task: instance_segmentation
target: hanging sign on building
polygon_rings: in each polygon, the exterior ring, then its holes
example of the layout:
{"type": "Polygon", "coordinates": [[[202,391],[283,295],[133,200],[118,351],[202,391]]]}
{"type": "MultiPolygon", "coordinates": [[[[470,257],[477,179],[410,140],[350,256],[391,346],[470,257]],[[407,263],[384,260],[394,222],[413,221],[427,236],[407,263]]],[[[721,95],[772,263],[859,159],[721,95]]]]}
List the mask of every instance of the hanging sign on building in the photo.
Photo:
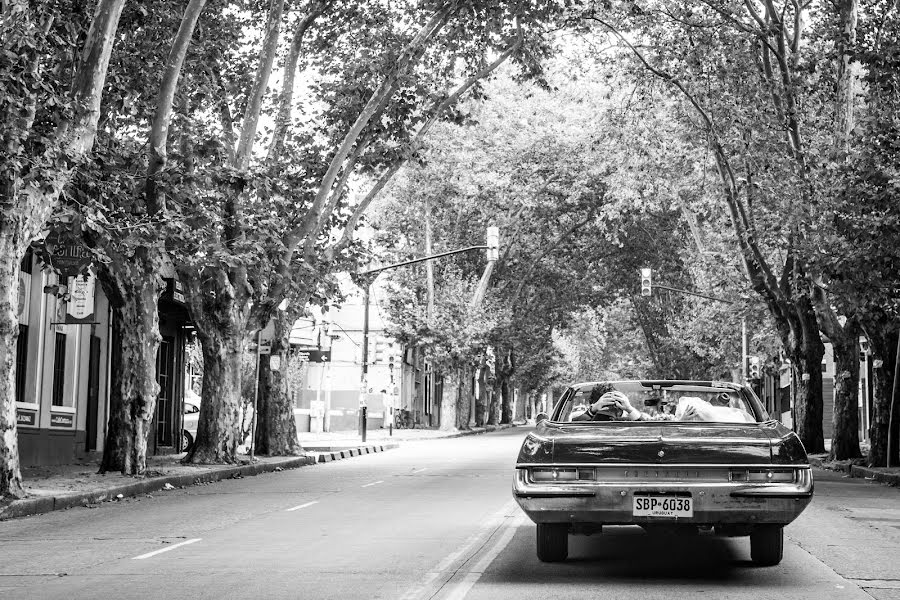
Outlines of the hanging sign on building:
{"type": "Polygon", "coordinates": [[[90,250],[70,234],[61,235],[52,231],[43,242],[47,253],[42,257],[47,260],[52,268],[63,275],[73,276],[87,269],[93,258],[90,250]]]}
{"type": "Polygon", "coordinates": [[[95,277],[89,273],[84,274],[69,278],[68,288],[69,298],[67,305],[65,320],[66,324],[88,324],[94,322],[94,301],[95,277]]]}

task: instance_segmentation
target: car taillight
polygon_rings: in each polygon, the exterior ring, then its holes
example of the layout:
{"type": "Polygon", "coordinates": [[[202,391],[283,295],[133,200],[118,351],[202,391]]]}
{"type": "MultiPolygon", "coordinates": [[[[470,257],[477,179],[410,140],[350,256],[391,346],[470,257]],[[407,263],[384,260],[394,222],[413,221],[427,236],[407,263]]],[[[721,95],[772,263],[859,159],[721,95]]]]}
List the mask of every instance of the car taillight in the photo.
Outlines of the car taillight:
{"type": "Polygon", "coordinates": [[[533,481],[549,482],[560,481],[595,481],[595,475],[594,469],[574,468],[533,468],[531,471],[531,477],[533,481]]]}
{"type": "Polygon", "coordinates": [[[543,456],[549,456],[552,451],[552,441],[530,432],[524,441],[520,451],[520,460],[528,460],[543,456]]]}
{"type": "Polygon", "coordinates": [[[790,483],[795,481],[795,471],[792,469],[788,470],[778,469],[760,469],[758,470],[749,470],[747,480],[751,482],[774,483],[790,483]]]}

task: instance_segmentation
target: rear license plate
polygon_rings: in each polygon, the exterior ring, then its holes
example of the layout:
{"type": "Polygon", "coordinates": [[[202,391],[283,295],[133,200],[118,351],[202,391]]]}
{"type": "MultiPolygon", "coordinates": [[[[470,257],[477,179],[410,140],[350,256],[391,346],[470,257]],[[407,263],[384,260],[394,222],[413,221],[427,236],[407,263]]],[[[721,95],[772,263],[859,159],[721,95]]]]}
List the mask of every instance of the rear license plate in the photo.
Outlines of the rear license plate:
{"type": "Polygon", "coordinates": [[[692,498],[688,496],[678,496],[667,494],[660,494],[658,495],[635,495],[633,498],[633,516],[652,517],[683,518],[688,518],[693,517],[693,507],[692,498]]]}

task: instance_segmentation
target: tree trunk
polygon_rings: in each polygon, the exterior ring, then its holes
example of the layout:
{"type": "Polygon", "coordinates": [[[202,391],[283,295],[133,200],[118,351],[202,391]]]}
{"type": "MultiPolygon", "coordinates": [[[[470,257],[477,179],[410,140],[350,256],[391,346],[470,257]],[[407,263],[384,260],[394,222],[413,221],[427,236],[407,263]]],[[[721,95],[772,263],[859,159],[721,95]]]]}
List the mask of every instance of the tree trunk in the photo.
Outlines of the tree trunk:
{"type": "Polygon", "coordinates": [[[100,279],[113,307],[113,343],[110,396],[110,414],[100,473],[115,471],[136,476],[144,476],[146,472],[147,447],[152,428],[159,388],[156,375],[157,354],[161,338],[159,331],[158,298],[162,289],[161,280],[156,276],[158,263],[143,250],[130,259],[122,260],[117,257],[108,267],[101,270],[100,279]]]}
{"type": "Polygon", "coordinates": [[[501,421],[501,405],[502,393],[499,379],[495,378],[493,382],[489,402],[487,418],[487,425],[498,425],[501,421]]]}
{"type": "Polygon", "coordinates": [[[233,333],[219,332],[197,320],[196,322],[204,363],[200,411],[198,422],[197,440],[183,462],[188,463],[237,463],[237,447],[240,442],[240,413],[242,350],[244,338],[242,329],[233,333]]]}
{"type": "Polygon", "coordinates": [[[262,355],[260,362],[260,378],[257,405],[257,418],[255,442],[255,453],[273,456],[294,456],[303,454],[303,449],[299,442],[293,408],[293,402],[290,398],[288,376],[290,366],[289,337],[293,322],[290,316],[280,310],[274,315],[275,333],[272,340],[271,355],[262,355]],[[271,356],[280,356],[280,364],[277,370],[271,370],[271,356]]]}
{"type": "Polygon", "coordinates": [[[456,412],[456,427],[462,430],[466,430],[470,429],[470,422],[472,398],[472,375],[469,366],[454,370],[458,373],[459,382],[456,412]]]}
{"type": "MultiPolygon", "coordinates": [[[[873,396],[873,412],[869,430],[870,446],[867,462],[870,466],[886,466],[888,455],[888,440],[890,421],[890,412],[894,383],[894,371],[898,331],[892,330],[890,325],[880,324],[866,328],[874,360],[880,361],[880,365],[874,369],[873,396]]],[[[898,444],[893,442],[891,450],[891,465],[898,464],[898,444]]],[[[895,406],[893,440],[898,440],[897,429],[900,420],[895,406]]]]}
{"type": "Polygon", "coordinates": [[[204,366],[197,436],[192,449],[184,459],[184,463],[233,463],[237,461],[237,446],[241,443],[240,422],[242,363],[245,337],[250,310],[249,289],[241,273],[230,273],[220,266],[202,277],[195,271],[183,270],[180,275],[185,284],[185,294],[200,343],[204,366]]]}
{"type": "Polygon", "coordinates": [[[460,394],[460,374],[458,369],[449,369],[443,379],[443,391],[441,401],[440,430],[445,431],[452,431],[457,429],[457,407],[460,394]]]}
{"type": "Polygon", "coordinates": [[[15,282],[17,285],[6,285],[0,288],[0,347],[0,499],[7,497],[22,498],[25,494],[20,470],[17,431],[16,400],[16,367],[17,341],[19,332],[18,311],[18,284],[21,260],[24,255],[24,244],[15,243],[15,232],[10,232],[4,228],[0,231],[0,282],[15,282]]]}
{"type": "Polygon", "coordinates": [[[858,7],[858,0],[837,0],[834,5],[837,9],[840,25],[836,47],[836,65],[837,69],[835,103],[835,147],[839,152],[849,153],[850,138],[854,123],[854,77],[851,67],[852,56],[855,49],[857,37],[858,7]]]}
{"type": "Polygon", "coordinates": [[[855,319],[847,320],[842,339],[832,338],[835,363],[835,386],[832,441],[829,460],[843,460],[861,457],[859,441],[859,415],[858,410],[859,388],[859,342],[860,328],[855,319]]]}
{"type": "Polygon", "coordinates": [[[500,380],[501,400],[501,424],[508,424],[512,423],[514,415],[512,413],[512,402],[509,376],[504,375],[500,380]]]}
{"type": "Polygon", "coordinates": [[[488,423],[489,402],[490,401],[486,375],[487,371],[486,367],[481,367],[478,371],[478,395],[476,399],[475,425],[481,427],[488,423]]]}
{"type": "Polygon", "coordinates": [[[822,382],[821,364],[824,356],[824,345],[821,340],[815,316],[810,307],[808,311],[802,311],[798,307],[797,312],[804,325],[799,339],[792,337],[789,341],[789,350],[792,361],[797,371],[796,386],[797,392],[794,410],[795,417],[794,428],[808,453],[824,453],[822,382]]]}

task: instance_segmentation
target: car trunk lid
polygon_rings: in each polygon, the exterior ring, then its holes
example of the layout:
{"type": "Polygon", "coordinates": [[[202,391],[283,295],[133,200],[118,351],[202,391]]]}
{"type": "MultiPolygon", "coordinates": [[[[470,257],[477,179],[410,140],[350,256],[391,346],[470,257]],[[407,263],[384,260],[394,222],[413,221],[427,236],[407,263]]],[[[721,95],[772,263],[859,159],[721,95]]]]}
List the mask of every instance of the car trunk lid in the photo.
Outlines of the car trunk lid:
{"type": "Polygon", "coordinates": [[[755,423],[738,424],[716,423],[656,423],[641,422],[637,423],[608,423],[546,424],[547,432],[553,440],[552,463],[595,463],[600,462],[614,464],[634,463],[647,464],[766,464],[771,462],[771,439],[765,430],[755,423]]]}

